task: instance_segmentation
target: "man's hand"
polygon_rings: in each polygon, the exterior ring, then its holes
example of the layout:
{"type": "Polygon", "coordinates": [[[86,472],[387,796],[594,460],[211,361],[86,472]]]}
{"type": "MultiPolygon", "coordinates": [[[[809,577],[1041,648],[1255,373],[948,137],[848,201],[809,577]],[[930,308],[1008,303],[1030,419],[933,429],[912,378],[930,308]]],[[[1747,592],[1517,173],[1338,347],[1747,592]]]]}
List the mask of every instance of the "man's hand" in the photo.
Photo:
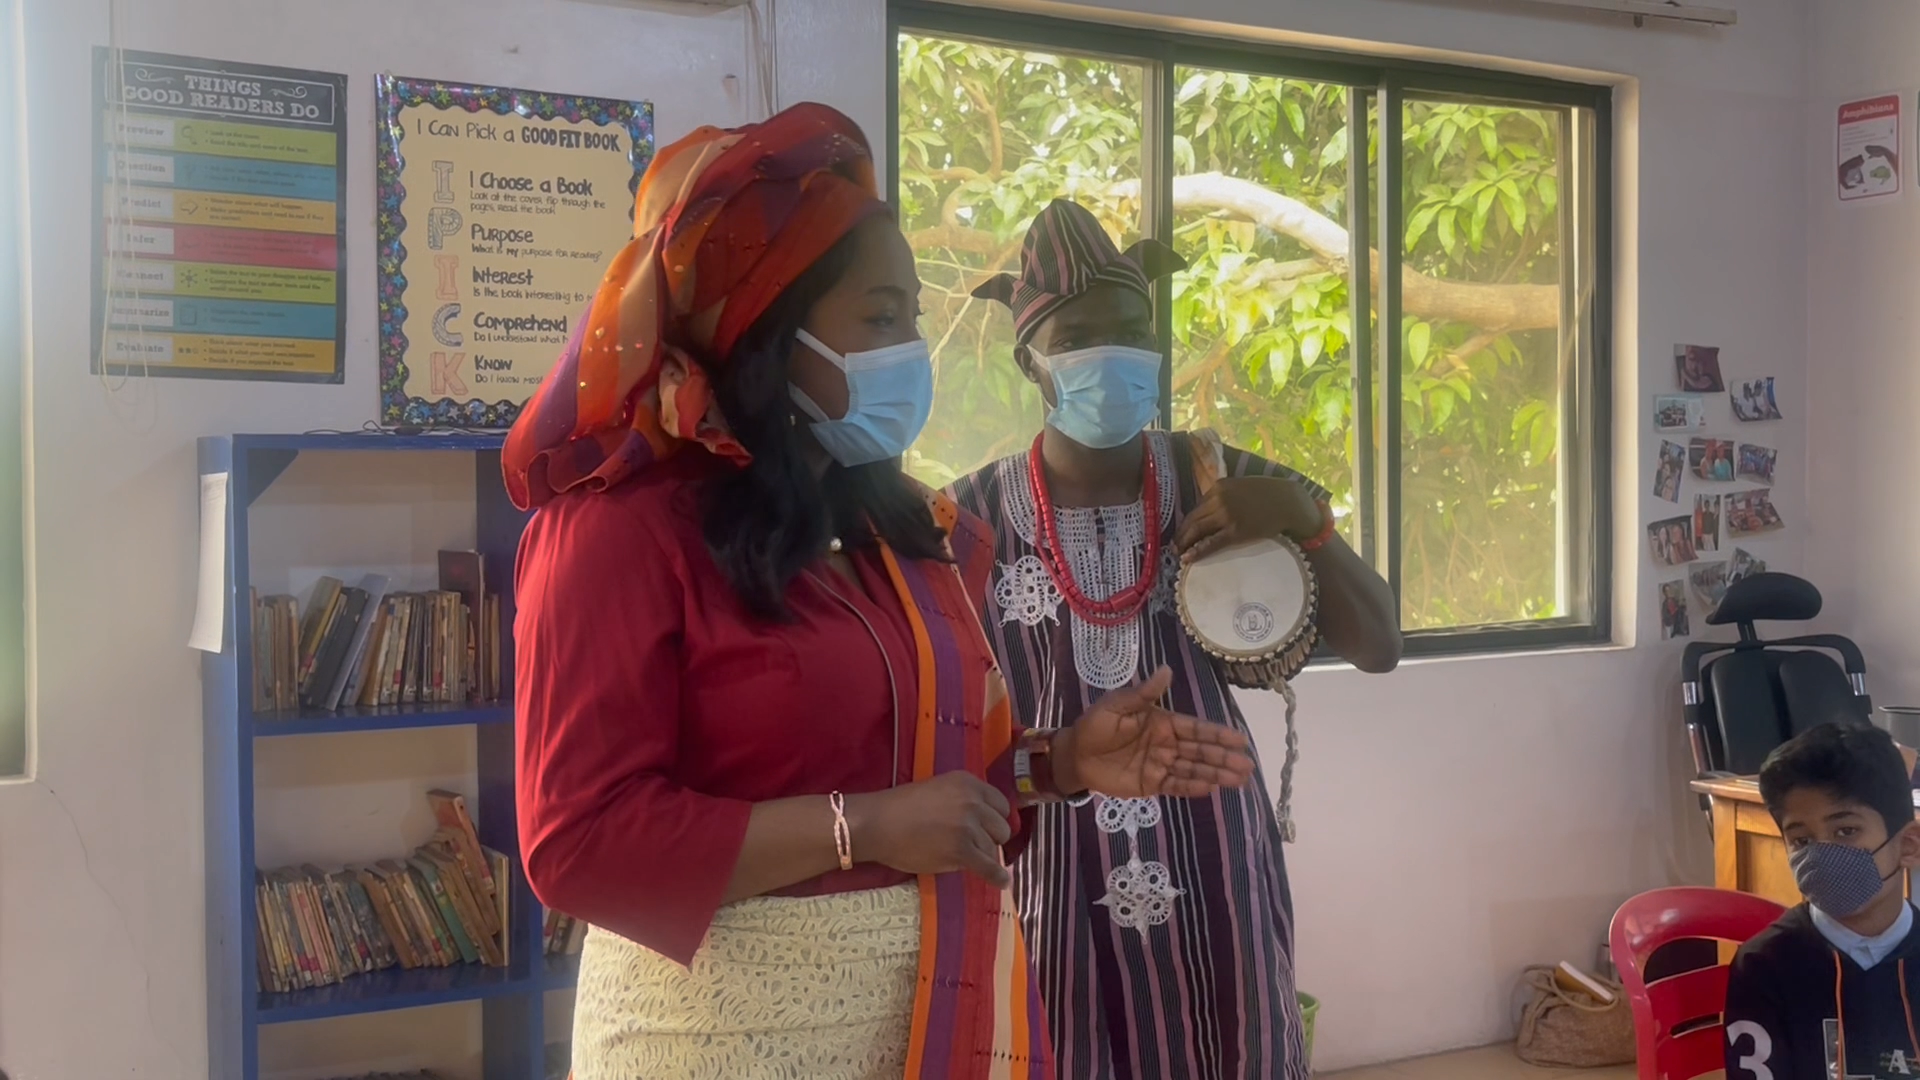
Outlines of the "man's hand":
{"type": "Polygon", "coordinates": [[[1195,509],[1187,515],[1173,540],[1183,559],[1190,562],[1220,549],[1249,541],[1285,536],[1299,543],[1321,534],[1325,524],[1324,511],[1305,486],[1287,477],[1232,477],[1219,480],[1195,509]]]}
{"type": "Polygon", "coordinates": [[[1055,778],[1063,792],[1093,791],[1112,797],[1205,797],[1220,787],[1237,788],[1250,781],[1255,767],[1246,736],[1230,728],[1169,711],[1159,703],[1172,682],[1172,670],[1162,666],[1146,683],[1110,691],[1085,711],[1071,726],[1055,736],[1055,778]]]}

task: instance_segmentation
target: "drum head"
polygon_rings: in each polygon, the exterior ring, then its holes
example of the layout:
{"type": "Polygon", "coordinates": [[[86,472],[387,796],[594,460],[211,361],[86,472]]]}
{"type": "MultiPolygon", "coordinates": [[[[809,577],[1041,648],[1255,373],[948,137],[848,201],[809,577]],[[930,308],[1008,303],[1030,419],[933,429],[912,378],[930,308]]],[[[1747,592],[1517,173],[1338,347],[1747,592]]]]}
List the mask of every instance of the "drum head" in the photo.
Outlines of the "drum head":
{"type": "Polygon", "coordinates": [[[1217,654],[1230,659],[1265,660],[1299,636],[1311,618],[1312,585],[1305,562],[1277,540],[1259,540],[1214,553],[1186,566],[1180,586],[1182,609],[1191,631],[1217,654]]]}

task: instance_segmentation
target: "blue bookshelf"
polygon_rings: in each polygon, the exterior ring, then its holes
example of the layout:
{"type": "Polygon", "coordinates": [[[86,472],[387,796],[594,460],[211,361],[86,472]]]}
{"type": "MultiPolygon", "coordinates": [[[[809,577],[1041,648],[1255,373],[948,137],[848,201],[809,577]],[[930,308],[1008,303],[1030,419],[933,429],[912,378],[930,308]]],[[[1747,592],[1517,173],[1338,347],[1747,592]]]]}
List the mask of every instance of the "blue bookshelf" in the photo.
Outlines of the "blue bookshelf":
{"type": "MultiPolygon", "coordinates": [[[[499,472],[502,437],[482,435],[353,435],[235,435],[202,438],[197,451],[200,475],[228,474],[227,561],[224,601],[226,632],[222,652],[203,654],[208,1008],[210,1075],[214,1080],[258,1080],[260,1031],[266,1025],[314,1021],[463,1002],[480,1002],[483,1026],[483,1072],[486,1080],[543,1080],[545,1063],[544,996],[573,986],[578,958],[542,956],[542,911],[517,865],[511,884],[510,966],[391,970],[356,977],[333,987],[276,994],[258,990],[256,965],[254,741],[439,727],[469,728],[475,741],[478,783],[476,825],[483,843],[518,858],[513,711],[511,704],[479,706],[433,705],[256,715],[251,700],[250,509],[300,455],[312,453],[364,455],[371,470],[385,454],[447,453],[471,456],[475,472],[474,533],[489,580],[501,586],[502,627],[512,628],[512,564],[526,517],[508,501],[499,472]]],[[[509,633],[502,644],[503,700],[512,699],[512,645],[509,633]]]]}

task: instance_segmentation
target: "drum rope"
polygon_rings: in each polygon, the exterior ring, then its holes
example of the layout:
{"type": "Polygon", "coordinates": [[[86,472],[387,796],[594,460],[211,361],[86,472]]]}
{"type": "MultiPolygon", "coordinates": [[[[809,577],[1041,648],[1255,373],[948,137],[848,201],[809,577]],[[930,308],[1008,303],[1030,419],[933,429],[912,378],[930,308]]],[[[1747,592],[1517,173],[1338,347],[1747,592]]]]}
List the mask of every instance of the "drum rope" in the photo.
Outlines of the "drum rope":
{"type": "Polygon", "coordinates": [[[1284,843],[1293,843],[1296,838],[1296,828],[1291,812],[1291,803],[1293,788],[1293,772],[1298,759],[1298,739],[1295,722],[1296,696],[1288,680],[1280,680],[1277,687],[1286,702],[1285,721],[1285,753],[1280,776],[1280,794],[1276,806],[1277,822],[1284,843]]]}

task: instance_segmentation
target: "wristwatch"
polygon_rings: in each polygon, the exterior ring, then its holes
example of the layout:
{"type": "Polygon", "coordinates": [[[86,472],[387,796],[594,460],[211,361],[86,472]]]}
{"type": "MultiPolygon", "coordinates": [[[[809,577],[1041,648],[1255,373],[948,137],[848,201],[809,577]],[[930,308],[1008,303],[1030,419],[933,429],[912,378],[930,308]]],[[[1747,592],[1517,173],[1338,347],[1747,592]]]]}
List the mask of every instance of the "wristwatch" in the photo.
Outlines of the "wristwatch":
{"type": "Polygon", "coordinates": [[[1091,802],[1091,792],[1068,793],[1059,791],[1055,778],[1051,760],[1055,736],[1059,729],[1029,729],[1023,732],[1014,750],[1013,763],[1015,790],[1029,799],[1058,798],[1077,808],[1091,802]]]}

